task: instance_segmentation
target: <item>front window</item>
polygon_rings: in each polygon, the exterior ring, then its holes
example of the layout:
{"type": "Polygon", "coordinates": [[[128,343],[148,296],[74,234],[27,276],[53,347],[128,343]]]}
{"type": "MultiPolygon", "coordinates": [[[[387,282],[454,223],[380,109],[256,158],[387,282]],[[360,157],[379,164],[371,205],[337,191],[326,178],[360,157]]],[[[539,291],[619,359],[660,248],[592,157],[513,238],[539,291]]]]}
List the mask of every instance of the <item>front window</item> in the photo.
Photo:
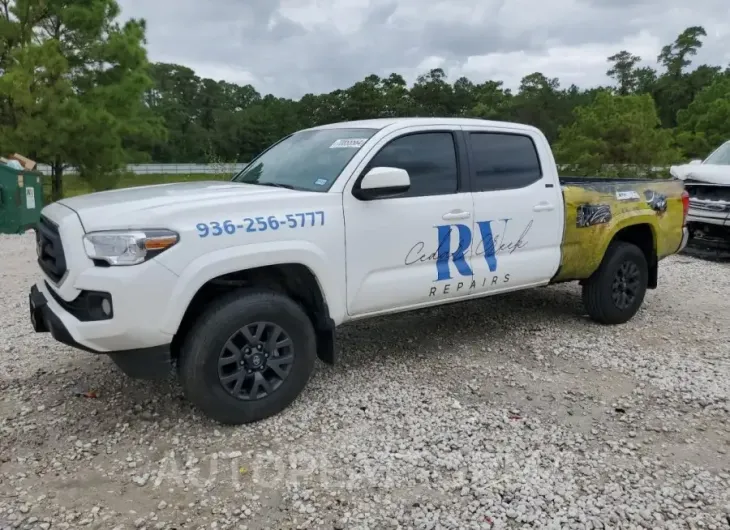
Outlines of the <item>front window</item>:
{"type": "Polygon", "coordinates": [[[712,153],[704,162],[704,164],[725,165],[730,165],[730,142],[726,142],[712,153]]]}
{"type": "Polygon", "coordinates": [[[308,130],[297,132],[279,142],[256,158],[243,170],[233,177],[234,182],[282,187],[297,190],[326,192],[333,184],[346,165],[359,150],[377,131],[376,129],[360,129],[332,128],[326,129],[308,130]]]}

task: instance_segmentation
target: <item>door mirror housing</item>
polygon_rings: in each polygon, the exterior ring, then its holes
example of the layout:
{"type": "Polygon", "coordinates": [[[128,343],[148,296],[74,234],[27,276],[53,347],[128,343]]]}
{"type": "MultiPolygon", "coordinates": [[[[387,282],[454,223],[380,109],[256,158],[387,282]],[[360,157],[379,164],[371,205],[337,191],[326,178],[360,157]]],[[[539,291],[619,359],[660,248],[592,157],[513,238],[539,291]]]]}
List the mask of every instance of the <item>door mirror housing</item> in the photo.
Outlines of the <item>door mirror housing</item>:
{"type": "Polygon", "coordinates": [[[369,200],[392,197],[402,194],[409,190],[410,186],[410,178],[408,173],[405,169],[390,167],[374,167],[369,170],[361,180],[359,184],[353,192],[354,196],[361,200],[369,200]]]}
{"type": "Polygon", "coordinates": [[[703,161],[699,159],[694,159],[689,162],[690,165],[697,165],[702,164],[703,161]]]}

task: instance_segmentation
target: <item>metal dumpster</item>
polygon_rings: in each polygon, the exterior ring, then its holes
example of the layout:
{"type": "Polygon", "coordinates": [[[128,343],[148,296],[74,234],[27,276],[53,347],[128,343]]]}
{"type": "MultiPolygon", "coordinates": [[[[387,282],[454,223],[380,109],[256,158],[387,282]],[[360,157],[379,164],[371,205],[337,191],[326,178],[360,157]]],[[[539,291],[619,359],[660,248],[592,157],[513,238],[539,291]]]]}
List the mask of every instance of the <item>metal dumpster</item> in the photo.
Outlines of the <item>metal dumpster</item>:
{"type": "Polygon", "coordinates": [[[17,234],[22,233],[31,228],[35,228],[40,218],[40,213],[43,207],[43,198],[42,174],[35,171],[21,170],[0,163],[0,233],[9,234],[17,234]]]}

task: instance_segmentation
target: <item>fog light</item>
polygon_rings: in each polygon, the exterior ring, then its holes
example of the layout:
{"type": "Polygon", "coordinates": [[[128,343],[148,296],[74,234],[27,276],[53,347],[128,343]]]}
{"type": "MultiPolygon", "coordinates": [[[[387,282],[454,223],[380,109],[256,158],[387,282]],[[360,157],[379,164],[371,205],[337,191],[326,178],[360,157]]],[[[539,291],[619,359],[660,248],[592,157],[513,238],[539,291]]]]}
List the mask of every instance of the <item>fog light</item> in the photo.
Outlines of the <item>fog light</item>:
{"type": "Polygon", "coordinates": [[[87,313],[88,317],[87,320],[92,321],[107,320],[113,318],[113,306],[111,297],[108,293],[88,291],[83,294],[86,300],[87,313]]]}

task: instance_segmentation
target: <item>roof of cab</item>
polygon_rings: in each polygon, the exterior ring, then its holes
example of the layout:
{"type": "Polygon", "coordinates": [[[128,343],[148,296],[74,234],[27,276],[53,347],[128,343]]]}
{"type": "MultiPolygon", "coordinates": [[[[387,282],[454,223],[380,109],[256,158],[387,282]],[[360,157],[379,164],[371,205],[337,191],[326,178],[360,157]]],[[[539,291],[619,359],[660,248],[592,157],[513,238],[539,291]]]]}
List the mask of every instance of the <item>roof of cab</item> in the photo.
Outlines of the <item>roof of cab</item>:
{"type": "Polygon", "coordinates": [[[390,126],[398,125],[400,126],[437,125],[464,126],[475,125],[501,127],[508,127],[511,129],[530,131],[537,130],[532,126],[511,122],[487,120],[472,118],[453,118],[431,117],[410,117],[406,118],[384,118],[339,122],[317,126],[307,129],[310,130],[344,128],[363,128],[380,130],[390,126]]]}

